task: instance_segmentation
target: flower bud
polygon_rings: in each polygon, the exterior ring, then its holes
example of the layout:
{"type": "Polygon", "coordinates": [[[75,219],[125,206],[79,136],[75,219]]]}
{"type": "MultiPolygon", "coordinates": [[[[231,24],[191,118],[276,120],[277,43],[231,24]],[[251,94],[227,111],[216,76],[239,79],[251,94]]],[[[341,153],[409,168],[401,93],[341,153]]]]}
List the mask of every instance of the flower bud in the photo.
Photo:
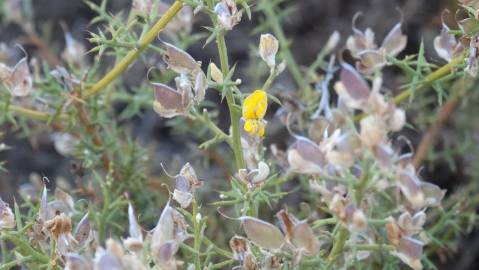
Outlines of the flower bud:
{"type": "Polygon", "coordinates": [[[282,246],[284,242],[284,236],[278,228],[272,224],[256,218],[247,216],[245,216],[240,218],[244,230],[249,240],[251,241],[259,247],[271,250],[279,250],[282,246]]]}
{"type": "Polygon", "coordinates": [[[273,35],[269,34],[262,34],[260,38],[259,51],[261,57],[272,70],[274,68],[276,63],[275,58],[279,48],[279,43],[278,41],[273,35]]]}
{"type": "Polygon", "coordinates": [[[211,62],[209,66],[211,77],[216,83],[222,84],[224,81],[224,76],[220,69],[212,62],[211,62]]]}

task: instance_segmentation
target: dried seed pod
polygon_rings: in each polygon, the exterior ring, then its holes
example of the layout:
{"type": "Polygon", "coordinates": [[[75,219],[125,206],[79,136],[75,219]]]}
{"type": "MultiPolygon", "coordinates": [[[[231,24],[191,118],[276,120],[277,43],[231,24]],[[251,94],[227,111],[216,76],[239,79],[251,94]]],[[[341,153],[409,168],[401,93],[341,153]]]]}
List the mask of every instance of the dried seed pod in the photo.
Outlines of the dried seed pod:
{"type": "Polygon", "coordinates": [[[319,251],[319,242],[316,237],[310,225],[305,221],[301,221],[294,226],[290,236],[290,240],[293,245],[297,248],[304,252],[305,255],[311,256],[315,254],[319,251]]]}
{"type": "Polygon", "coordinates": [[[166,52],[163,58],[166,64],[167,62],[168,67],[177,73],[182,74],[193,74],[197,72],[200,68],[200,63],[196,61],[193,57],[183,50],[178,48],[171,44],[164,42],[163,43],[166,48],[166,52]]]}
{"type": "Polygon", "coordinates": [[[445,195],[447,190],[443,190],[438,187],[438,186],[431,183],[426,182],[422,182],[421,185],[421,190],[424,195],[425,199],[424,204],[425,202],[425,206],[430,207],[436,207],[441,205],[441,202],[445,195]]]}
{"type": "Polygon", "coordinates": [[[359,60],[356,64],[357,70],[364,74],[369,75],[373,74],[378,71],[382,69],[387,64],[386,55],[384,50],[365,50],[356,55],[359,60]]]}
{"type": "Polygon", "coordinates": [[[374,40],[375,36],[374,32],[369,28],[368,28],[363,32],[356,28],[355,24],[357,19],[362,13],[357,13],[353,18],[352,26],[354,34],[347,39],[346,44],[347,49],[350,51],[352,56],[356,58],[359,53],[365,50],[372,49],[376,49],[377,47],[374,40]]]}
{"type": "Polygon", "coordinates": [[[233,252],[233,254],[234,258],[240,262],[242,267],[246,270],[254,270],[258,269],[258,267],[254,255],[251,253],[249,241],[245,238],[240,236],[236,236],[232,237],[229,243],[230,247],[233,252]]]}
{"type": "Polygon", "coordinates": [[[215,5],[214,12],[216,13],[220,26],[226,30],[230,30],[241,21],[242,14],[242,10],[238,11],[236,4],[234,0],[221,0],[221,2],[220,2],[215,5]]]}
{"type": "Polygon", "coordinates": [[[272,224],[256,218],[247,216],[244,216],[240,218],[243,228],[249,240],[258,246],[265,249],[274,250],[279,250],[282,246],[284,242],[284,236],[278,228],[272,224]]]}
{"type": "Polygon", "coordinates": [[[176,186],[175,184],[175,189],[173,193],[173,199],[179,203],[183,209],[189,206],[193,198],[194,193],[198,187],[202,186],[203,182],[198,179],[194,170],[192,166],[187,162],[181,169],[179,174],[175,176],[176,186]]]}
{"type": "Polygon", "coordinates": [[[412,172],[408,171],[404,171],[399,174],[397,184],[401,191],[401,192],[415,210],[423,207],[425,202],[425,197],[423,192],[421,189],[421,182],[419,178],[412,172]]]}
{"type": "Polygon", "coordinates": [[[10,229],[14,228],[16,224],[14,215],[11,209],[7,203],[5,203],[0,197],[0,230],[6,229],[10,229]]]}
{"type": "Polygon", "coordinates": [[[368,99],[370,95],[370,89],[367,83],[357,71],[349,64],[343,63],[340,74],[340,81],[335,84],[334,88],[337,93],[346,106],[350,108],[356,109],[360,109],[368,99]]]}
{"type": "Polygon", "coordinates": [[[89,219],[89,213],[86,213],[78,223],[74,232],[74,237],[80,247],[84,246],[86,242],[90,239],[91,231],[91,225],[89,219]]]}
{"type": "Polygon", "coordinates": [[[134,209],[131,203],[129,203],[128,211],[129,229],[129,237],[123,241],[124,246],[129,250],[132,251],[137,251],[142,249],[143,247],[143,234],[141,228],[138,223],[135,213],[134,209]]]}
{"type": "Polygon", "coordinates": [[[267,33],[269,34],[262,34],[260,38],[259,49],[259,53],[261,57],[272,70],[276,66],[276,62],[275,58],[279,48],[279,43],[277,39],[271,34],[267,33]]]}
{"type": "Polygon", "coordinates": [[[288,149],[287,154],[289,164],[291,170],[298,173],[307,174],[318,174],[322,172],[326,163],[326,159],[324,154],[319,147],[319,146],[307,138],[298,136],[295,143],[288,149]]]}
{"type": "Polygon", "coordinates": [[[207,88],[208,88],[207,80],[206,76],[202,70],[200,70],[194,74],[194,83],[193,87],[194,97],[193,96],[194,101],[198,103],[204,100],[207,88]]]}
{"type": "Polygon", "coordinates": [[[106,250],[100,247],[96,250],[95,254],[94,263],[94,269],[97,270],[104,269],[119,270],[123,270],[123,267],[121,262],[121,258],[118,257],[113,253],[109,250],[106,250]]]}
{"type": "Polygon", "coordinates": [[[424,211],[419,211],[421,212],[417,212],[413,217],[409,212],[405,212],[399,216],[397,224],[399,225],[404,233],[409,236],[414,235],[422,231],[426,220],[426,215],[424,211]]]}
{"type": "Polygon", "coordinates": [[[171,118],[175,116],[180,115],[185,113],[190,104],[186,97],[174,89],[164,84],[158,83],[151,83],[154,87],[155,93],[155,100],[153,104],[154,110],[161,116],[167,118],[171,118]]]}
{"type": "Polygon", "coordinates": [[[156,263],[167,269],[176,269],[176,263],[174,261],[174,255],[178,249],[179,243],[183,242],[187,238],[186,225],[184,218],[178,211],[171,207],[168,203],[163,210],[158,222],[152,233],[150,246],[152,255],[156,263]],[[175,268],[170,268],[174,266],[175,268]]]}
{"type": "Polygon", "coordinates": [[[463,52],[464,48],[460,42],[458,42],[454,34],[448,33],[451,31],[444,21],[444,16],[448,11],[444,11],[442,15],[442,27],[440,35],[434,39],[434,46],[435,50],[439,57],[440,57],[448,62],[450,62],[453,58],[457,56],[462,52],[463,52]]]}
{"type": "Polygon", "coordinates": [[[12,69],[0,63],[0,79],[3,83],[12,96],[17,97],[23,97],[27,96],[31,94],[33,90],[33,79],[28,65],[27,58],[23,57],[12,69]]]}
{"type": "Polygon", "coordinates": [[[400,241],[403,235],[403,234],[400,228],[393,217],[389,217],[388,219],[388,223],[385,226],[387,233],[388,242],[392,245],[396,247],[399,246],[400,241]]]}
{"type": "Polygon", "coordinates": [[[398,55],[399,53],[405,49],[407,42],[407,36],[402,33],[401,29],[402,23],[400,22],[393,27],[385,38],[382,43],[381,48],[383,48],[388,56],[394,57],[398,55]]]}
{"type": "Polygon", "coordinates": [[[415,270],[422,270],[423,268],[421,261],[422,254],[423,250],[423,243],[420,241],[410,237],[402,237],[397,247],[396,251],[390,252],[399,258],[403,262],[415,270]]]}

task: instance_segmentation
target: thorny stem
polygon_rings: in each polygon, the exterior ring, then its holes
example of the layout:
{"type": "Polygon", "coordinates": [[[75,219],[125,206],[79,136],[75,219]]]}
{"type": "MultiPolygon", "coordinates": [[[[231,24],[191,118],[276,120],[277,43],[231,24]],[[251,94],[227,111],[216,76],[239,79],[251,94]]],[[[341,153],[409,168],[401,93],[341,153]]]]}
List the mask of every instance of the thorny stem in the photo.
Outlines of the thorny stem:
{"type": "Polygon", "coordinates": [[[395,247],[391,245],[373,244],[357,244],[353,246],[353,247],[358,250],[371,251],[382,251],[387,252],[395,250],[395,247]]]}
{"type": "Polygon", "coordinates": [[[123,73],[140,55],[157,37],[158,33],[172,20],[175,15],[179,12],[183,5],[181,1],[176,1],[163,15],[138,43],[137,47],[129,51],[127,55],[110,70],[105,76],[92,86],[85,91],[84,97],[89,97],[97,94],[115,79],[123,73]]]}
{"type": "MultiPolygon", "coordinates": [[[[426,76],[424,80],[420,85],[415,87],[411,87],[403,91],[399,94],[395,96],[393,100],[396,105],[407,99],[414,93],[418,91],[428,89],[427,86],[429,86],[436,81],[440,79],[449,74],[452,69],[461,63],[464,59],[460,57],[454,59],[449,63],[443,66],[426,76]]],[[[364,113],[355,116],[355,121],[361,120],[365,115],[364,113]]]]}
{"type": "MultiPolygon", "coordinates": [[[[233,151],[238,169],[244,168],[245,166],[241,144],[239,125],[240,121],[240,117],[238,109],[236,107],[234,96],[231,87],[225,87],[224,89],[228,107],[230,114],[231,125],[232,135],[232,139],[230,145],[233,151]]],[[[216,41],[218,49],[221,67],[221,70],[224,75],[229,74],[229,65],[228,60],[227,49],[224,36],[224,33],[219,33],[216,37],[216,41]]]]}
{"type": "Polygon", "coordinates": [[[275,36],[276,36],[280,45],[280,53],[285,61],[290,72],[297,85],[304,91],[305,95],[305,100],[309,100],[308,98],[310,95],[311,90],[308,85],[305,81],[301,71],[290,50],[290,43],[287,39],[283,30],[280,22],[274,10],[274,6],[272,5],[272,1],[268,0],[261,0],[259,4],[260,9],[264,12],[267,22],[273,31],[275,36]]]}
{"type": "Polygon", "coordinates": [[[194,228],[194,250],[197,251],[193,254],[195,254],[194,260],[195,270],[201,270],[200,248],[201,244],[201,217],[198,221],[197,217],[199,213],[198,210],[198,205],[195,199],[192,202],[193,210],[193,214],[192,216],[194,228]]]}
{"type": "MultiPolygon", "coordinates": [[[[163,15],[138,43],[137,47],[134,48],[119,62],[101,79],[93,85],[85,90],[84,97],[90,97],[96,95],[101,91],[115,79],[123,73],[156,38],[158,34],[173,18],[180,10],[183,5],[181,1],[176,1],[163,15]]],[[[52,117],[49,113],[23,108],[19,106],[9,105],[7,109],[18,114],[34,120],[47,121],[52,118],[52,117]]],[[[53,117],[62,119],[66,118],[66,115],[60,114],[53,117]]]]}
{"type": "Polygon", "coordinates": [[[26,256],[9,262],[8,263],[4,263],[0,266],[0,270],[8,270],[14,268],[15,266],[19,266],[27,262],[32,260],[33,258],[33,256],[26,256]]]}

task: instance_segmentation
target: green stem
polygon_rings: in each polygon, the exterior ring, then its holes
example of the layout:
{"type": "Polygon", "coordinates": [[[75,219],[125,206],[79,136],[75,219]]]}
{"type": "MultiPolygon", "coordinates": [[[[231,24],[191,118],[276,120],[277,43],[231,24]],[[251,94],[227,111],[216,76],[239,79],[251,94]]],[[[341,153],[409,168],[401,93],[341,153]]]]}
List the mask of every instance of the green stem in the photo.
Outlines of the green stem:
{"type": "Polygon", "coordinates": [[[371,251],[376,251],[380,252],[382,251],[387,252],[395,250],[395,247],[391,245],[372,244],[357,244],[353,246],[350,247],[355,248],[358,250],[371,251]]]}
{"type": "Polygon", "coordinates": [[[196,251],[194,254],[194,260],[195,270],[201,270],[200,248],[201,244],[201,218],[199,221],[197,218],[199,212],[198,211],[198,206],[196,200],[193,200],[192,204],[193,208],[193,214],[192,216],[194,228],[194,250],[196,251]]]}
{"type": "MultiPolygon", "coordinates": [[[[232,134],[232,139],[230,145],[233,151],[235,157],[236,163],[238,169],[244,168],[245,166],[241,144],[239,125],[240,121],[240,116],[239,112],[236,107],[235,101],[232,89],[231,87],[225,87],[224,89],[228,107],[230,113],[230,117],[232,134]]],[[[229,74],[229,65],[228,60],[227,49],[224,36],[224,33],[219,33],[216,37],[216,41],[218,49],[221,67],[221,70],[224,75],[229,74]]]]}
{"type": "Polygon", "coordinates": [[[85,90],[84,97],[89,97],[97,94],[109,84],[123,73],[140,55],[157,37],[158,33],[172,20],[175,15],[179,12],[183,5],[181,1],[176,1],[163,15],[155,24],[144,36],[138,43],[137,47],[129,51],[127,55],[110,70],[105,76],[92,86],[85,90]]]}
{"type": "Polygon", "coordinates": [[[349,236],[349,232],[346,227],[343,226],[343,225],[339,225],[341,226],[337,232],[336,237],[335,235],[333,247],[329,255],[328,256],[328,260],[331,264],[342,251],[349,236]]]}
{"type": "Polygon", "coordinates": [[[14,268],[15,266],[19,266],[27,262],[32,260],[34,258],[31,256],[25,256],[27,257],[23,257],[10,262],[4,263],[0,266],[0,270],[8,270],[14,268]]]}
{"type": "MultiPolygon", "coordinates": [[[[157,37],[158,33],[166,26],[181,9],[183,5],[181,1],[176,1],[145,35],[138,43],[136,47],[129,51],[125,57],[119,62],[101,79],[93,85],[85,90],[83,97],[85,98],[93,96],[97,94],[101,91],[114,80],[122,74],[140,55],[157,37]]],[[[55,115],[51,115],[47,113],[30,109],[23,108],[19,106],[9,105],[7,109],[18,114],[34,120],[47,121],[53,117],[59,120],[65,119],[67,116],[63,114],[55,115]]]]}

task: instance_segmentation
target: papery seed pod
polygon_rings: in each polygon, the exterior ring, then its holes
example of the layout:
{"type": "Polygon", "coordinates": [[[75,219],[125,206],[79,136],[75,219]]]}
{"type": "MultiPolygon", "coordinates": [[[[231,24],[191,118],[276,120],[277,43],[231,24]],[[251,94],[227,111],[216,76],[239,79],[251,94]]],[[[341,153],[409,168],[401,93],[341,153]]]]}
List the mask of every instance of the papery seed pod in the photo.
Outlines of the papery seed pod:
{"type": "Polygon", "coordinates": [[[47,220],[44,224],[44,230],[49,231],[56,240],[60,234],[66,234],[71,233],[72,228],[71,219],[63,213],[61,214],[56,216],[52,219],[51,220],[47,220]]]}
{"type": "Polygon", "coordinates": [[[249,241],[245,238],[240,236],[236,236],[232,237],[229,243],[230,247],[233,252],[233,254],[234,258],[240,262],[242,267],[246,270],[254,270],[258,269],[258,267],[254,255],[251,253],[249,241]]]}
{"type": "Polygon", "coordinates": [[[265,181],[269,175],[270,173],[270,169],[268,165],[265,162],[261,161],[258,164],[258,168],[255,170],[253,170],[249,173],[253,175],[250,176],[251,181],[249,182],[253,185],[259,185],[265,181]]]}
{"type": "Polygon", "coordinates": [[[220,69],[214,64],[216,63],[211,62],[209,66],[210,74],[211,74],[211,78],[217,83],[222,84],[224,81],[224,76],[220,69]]]}
{"type": "Polygon", "coordinates": [[[421,261],[422,254],[423,250],[423,243],[420,241],[410,237],[402,237],[396,250],[391,253],[399,258],[403,262],[415,270],[422,270],[423,268],[421,261]]]}
{"type": "Polygon", "coordinates": [[[328,134],[332,134],[334,131],[335,126],[334,123],[322,116],[319,116],[312,119],[308,131],[308,135],[314,142],[319,143],[324,139],[325,135],[325,133],[328,134]]]}
{"type": "Polygon", "coordinates": [[[421,189],[421,181],[413,172],[405,171],[399,174],[397,184],[401,191],[401,192],[415,210],[423,207],[425,202],[425,197],[423,192],[421,189]]]}
{"type": "Polygon", "coordinates": [[[312,229],[306,221],[302,221],[295,225],[291,233],[290,240],[293,245],[297,248],[304,252],[306,255],[311,256],[315,254],[319,251],[319,242],[316,237],[312,229]]]}
{"type": "Polygon", "coordinates": [[[155,100],[153,104],[154,109],[161,117],[170,118],[183,114],[189,106],[185,106],[186,101],[183,95],[174,89],[164,84],[158,83],[151,83],[154,87],[155,91],[155,100]]]}
{"type": "Polygon", "coordinates": [[[278,228],[272,224],[256,218],[247,216],[240,217],[242,224],[242,226],[249,240],[259,247],[271,250],[279,250],[282,246],[284,242],[284,236],[278,228]]]}
{"type": "Polygon", "coordinates": [[[266,254],[261,264],[261,265],[260,269],[269,270],[276,270],[281,269],[282,263],[281,258],[275,255],[271,254],[266,254]]]}
{"type": "Polygon", "coordinates": [[[358,136],[350,132],[348,132],[341,134],[341,131],[337,128],[330,137],[326,138],[322,143],[320,147],[325,154],[328,162],[332,165],[343,168],[348,168],[354,165],[356,153],[361,146],[361,142],[358,136]]]}
{"type": "Polygon", "coordinates": [[[134,211],[133,207],[130,202],[129,205],[128,209],[129,231],[129,237],[123,240],[123,244],[127,250],[132,251],[138,251],[142,249],[143,247],[143,234],[141,228],[138,223],[137,218],[134,211]]]}
{"type": "Polygon", "coordinates": [[[440,57],[448,62],[450,62],[453,58],[457,56],[464,51],[464,47],[461,43],[457,41],[455,35],[450,33],[450,29],[445,22],[444,16],[449,12],[446,10],[441,14],[442,25],[441,34],[434,39],[434,46],[435,50],[439,57],[440,57]]]}
{"type": "Polygon", "coordinates": [[[67,253],[65,256],[65,266],[64,270],[93,270],[93,268],[90,261],[88,260],[84,257],[78,254],[74,253],[67,253]]]}
{"type": "Polygon", "coordinates": [[[89,219],[89,213],[87,212],[82,218],[77,225],[74,232],[74,237],[80,247],[84,246],[86,242],[90,239],[91,231],[91,225],[89,219]]]}
{"type": "Polygon", "coordinates": [[[11,209],[7,203],[5,203],[0,197],[0,230],[6,229],[10,229],[14,228],[16,224],[14,215],[11,209]]]}
{"type": "Polygon", "coordinates": [[[370,95],[370,89],[367,83],[355,69],[349,64],[343,63],[342,66],[340,76],[340,81],[336,83],[334,87],[336,92],[344,103],[350,108],[356,109],[360,109],[368,99],[370,95]]]}
{"type": "Polygon", "coordinates": [[[197,72],[200,68],[200,63],[196,61],[193,57],[183,50],[178,48],[171,44],[164,42],[163,43],[166,48],[166,52],[164,55],[163,60],[167,63],[168,67],[177,73],[182,74],[192,74],[197,72]]]}
{"type": "Polygon", "coordinates": [[[387,64],[386,55],[384,50],[365,50],[356,55],[359,60],[356,64],[357,70],[364,74],[369,75],[373,74],[378,71],[382,69],[387,64]]]}
{"type": "Polygon", "coordinates": [[[202,70],[200,70],[195,74],[194,78],[195,78],[193,87],[194,95],[193,99],[198,103],[204,100],[206,92],[208,85],[206,76],[202,70]]]}
{"type": "Polygon", "coordinates": [[[221,2],[217,3],[214,8],[214,12],[216,13],[220,26],[226,30],[230,30],[241,21],[242,14],[242,10],[238,11],[236,4],[234,0],[221,0],[221,2]]]}
{"type": "Polygon", "coordinates": [[[446,190],[441,190],[438,186],[431,183],[426,182],[422,182],[421,185],[421,190],[424,195],[425,199],[425,206],[430,207],[437,207],[441,205],[441,202],[444,197],[446,193],[446,190]]]}
{"type": "Polygon", "coordinates": [[[325,155],[324,154],[319,147],[319,146],[310,140],[304,137],[297,137],[295,143],[288,149],[287,154],[289,164],[291,170],[298,173],[307,174],[318,174],[322,172],[326,163],[325,155]]]}
{"type": "Polygon", "coordinates": [[[259,53],[261,57],[272,70],[276,66],[276,62],[275,58],[279,48],[279,43],[277,39],[271,34],[267,33],[269,34],[262,34],[260,38],[259,49],[259,53]]]}
{"type": "Polygon", "coordinates": [[[407,42],[407,36],[402,33],[401,28],[402,24],[403,23],[399,22],[392,28],[385,38],[382,43],[381,48],[383,48],[388,56],[394,57],[398,55],[399,53],[405,49],[407,42]]]}
{"type": "Polygon", "coordinates": [[[385,124],[382,118],[378,116],[374,115],[370,115],[360,120],[360,138],[363,143],[367,146],[371,148],[384,141],[386,138],[387,133],[385,124]]]}
{"type": "Polygon", "coordinates": [[[393,149],[391,148],[390,144],[384,143],[380,143],[375,146],[373,150],[373,153],[377,163],[381,168],[387,170],[391,169],[393,162],[395,158],[395,153],[393,149]]]}
{"type": "Polygon", "coordinates": [[[400,228],[396,222],[393,217],[388,217],[388,222],[385,226],[387,234],[388,242],[392,245],[396,247],[399,246],[400,241],[403,235],[403,234],[400,228]]]}
{"type": "Polygon", "coordinates": [[[187,226],[183,216],[176,210],[170,206],[168,202],[163,211],[156,226],[153,230],[152,234],[150,247],[152,256],[157,264],[166,269],[176,269],[176,264],[174,259],[174,255],[178,249],[179,243],[183,242],[187,237],[186,226],[187,226]]]}
{"type": "Polygon", "coordinates": [[[420,233],[423,229],[423,225],[425,224],[426,220],[426,215],[424,211],[420,211],[413,215],[412,217],[409,212],[405,212],[399,216],[397,223],[401,228],[406,235],[414,235],[420,233]]]}
{"type": "Polygon", "coordinates": [[[179,174],[175,176],[176,186],[175,184],[175,189],[173,193],[173,199],[179,203],[183,209],[189,206],[193,198],[194,193],[198,187],[202,186],[203,182],[199,180],[192,166],[187,162],[181,169],[179,174]]]}
{"type": "Polygon", "coordinates": [[[9,68],[4,65],[0,68],[0,78],[3,83],[12,96],[17,97],[23,97],[27,96],[31,94],[33,90],[33,78],[32,78],[26,57],[23,57],[13,68],[9,68]]]}
{"type": "Polygon", "coordinates": [[[365,50],[372,49],[376,49],[377,47],[374,40],[375,36],[374,32],[369,28],[368,28],[363,32],[356,28],[355,24],[357,19],[362,13],[358,13],[353,17],[352,26],[354,34],[347,39],[346,44],[347,49],[350,51],[352,56],[356,58],[359,53],[365,50]]]}

